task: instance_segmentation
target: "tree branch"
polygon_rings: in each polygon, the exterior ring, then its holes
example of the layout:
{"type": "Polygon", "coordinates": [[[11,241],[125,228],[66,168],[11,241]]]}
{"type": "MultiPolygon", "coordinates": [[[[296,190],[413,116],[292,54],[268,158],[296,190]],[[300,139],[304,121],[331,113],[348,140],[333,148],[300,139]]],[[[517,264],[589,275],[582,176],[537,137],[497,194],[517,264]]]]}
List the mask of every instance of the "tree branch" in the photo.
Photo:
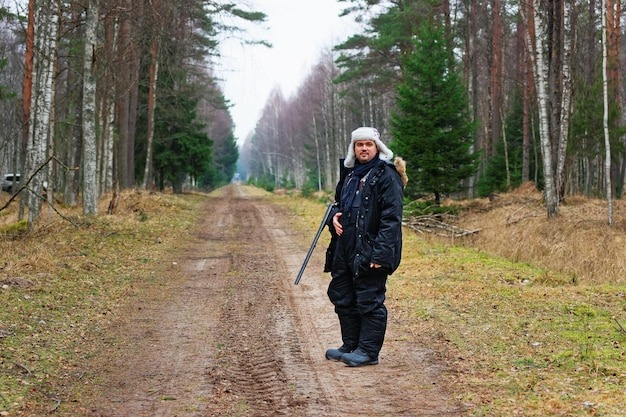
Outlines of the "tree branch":
{"type": "Polygon", "coordinates": [[[626,330],[619,322],[615,317],[614,320],[617,325],[622,332],[622,333],[626,334],[626,330]]]}
{"type": "Polygon", "coordinates": [[[472,230],[468,230],[443,222],[435,215],[422,215],[424,216],[409,217],[403,224],[403,225],[412,229],[419,233],[423,233],[425,232],[434,234],[438,236],[447,237],[461,237],[478,233],[481,229],[472,230]]]}

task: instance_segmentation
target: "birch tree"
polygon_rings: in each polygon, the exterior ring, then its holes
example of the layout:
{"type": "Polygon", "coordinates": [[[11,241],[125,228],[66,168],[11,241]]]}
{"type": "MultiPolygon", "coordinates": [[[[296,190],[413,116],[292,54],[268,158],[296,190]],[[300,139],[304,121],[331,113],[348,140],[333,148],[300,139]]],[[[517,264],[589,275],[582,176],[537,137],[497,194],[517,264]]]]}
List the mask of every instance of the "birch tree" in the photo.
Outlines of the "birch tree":
{"type": "MultiPolygon", "coordinates": [[[[25,166],[26,151],[29,141],[29,137],[33,86],[34,64],[35,34],[36,0],[28,0],[28,7],[24,64],[23,96],[22,99],[22,127],[21,148],[19,166],[25,166]]],[[[23,220],[26,203],[26,200],[21,200],[19,209],[18,218],[23,220]]]]}
{"type": "Polygon", "coordinates": [[[28,210],[28,225],[32,228],[40,214],[42,202],[41,192],[43,187],[44,175],[43,165],[47,156],[47,150],[51,134],[51,126],[53,121],[51,116],[54,103],[54,67],[56,59],[58,14],[58,3],[54,1],[41,0],[36,3],[34,19],[35,26],[34,31],[33,90],[30,113],[28,140],[26,149],[27,159],[27,179],[30,179],[27,202],[28,210]]]}
{"type": "Polygon", "coordinates": [[[571,108],[572,87],[571,68],[571,60],[572,54],[571,50],[572,34],[572,26],[571,19],[572,5],[571,0],[563,0],[563,51],[562,70],[561,93],[561,104],[560,127],[558,143],[557,168],[556,171],[556,190],[557,198],[562,199],[564,194],[565,172],[565,164],[566,160],[571,108]]]}
{"type": "Polygon", "coordinates": [[[534,26],[535,39],[534,44],[535,49],[534,52],[535,79],[539,112],[540,140],[541,144],[544,178],[544,193],[548,217],[551,218],[557,214],[558,206],[558,199],[555,188],[552,159],[552,147],[549,123],[550,117],[548,109],[549,102],[548,91],[548,76],[549,70],[546,56],[547,28],[547,20],[542,0],[533,0],[534,26]]]}
{"type": "Polygon", "coordinates": [[[623,93],[623,86],[621,82],[621,52],[623,48],[621,44],[621,0],[607,0],[605,10],[606,14],[605,18],[607,65],[607,82],[609,106],[609,126],[610,136],[614,136],[614,148],[615,152],[612,163],[612,173],[613,191],[618,198],[622,196],[625,183],[626,169],[626,154],[623,150],[626,145],[626,136],[623,128],[626,124],[626,115],[623,111],[626,107],[625,95],[623,93]]]}
{"type": "Polygon", "coordinates": [[[603,98],[604,108],[603,117],[603,122],[605,149],[605,169],[604,173],[605,179],[605,189],[607,201],[607,220],[609,225],[613,224],[612,194],[611,167],[611,151],[609,130],[608,121],[609,110],[608,93],[608,69],[607,62],[608,58],[607,49],[607,32],[606,19],[607,7],[606,0],[602,0],[602,13],[601,17],[602,25],[602,58],[603,98]]]}
{"type": "MultiPolygon", "coordinates": [[[[98,188],[101,192],[113,190],[114,182],[114,174],[116,179],[118,178],[113,171],[113,164],[115,153],[115,106],[116,102],[115,91],[115,71],[111,64],[115,61],[117,40],[115,26],[115,19],[112,13],[108,12],[104,16],[103,22],[104,42],[102,54],[102,58],[104,62],[102,66],[102,76],[98,84],[99,110],[98,118],[102,133],[98,151],[99,155],[98,160],[98,188]]],[[[115,183],[119,186],[119,182],[115,183]]]]}
{"type": "Polygon", "coordinates": [[[96,35],[98,23],[98,0],[89,0],[86,11],[86,26],[84,50],[83,85],[83,107],[82,111],[83,133],[83,212],[87,215],[96,215],[98,207],[97,174],[96,116],[96,83],[94,74],[96,62],[96,35]]]}

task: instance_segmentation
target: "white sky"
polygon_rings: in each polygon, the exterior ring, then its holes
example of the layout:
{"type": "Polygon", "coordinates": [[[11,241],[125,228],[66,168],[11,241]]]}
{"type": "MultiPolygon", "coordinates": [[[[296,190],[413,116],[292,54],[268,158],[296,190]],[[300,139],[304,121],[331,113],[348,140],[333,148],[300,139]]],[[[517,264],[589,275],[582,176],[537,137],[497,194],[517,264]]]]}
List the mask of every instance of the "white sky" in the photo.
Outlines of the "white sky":
{"type": "Polygon", "coordinates": [[[223,79],[222,86],[226,98],[232,105],[230,112],[235,122],[235,135],[241,143],[254,128],[272,89],[279,87],[286,98],[294,94],[312,68],[319,60],[321,52],[344,40],[357,29],[351,17],[339,18],[339,13],[348,3],[340,3],[335,0],[249,0],[252,9],[263,12],[268,16],[262,30],[253,27],[248,29],[248,36],[269,41],[274,47],[241,45],[239,40],[231,39],[222,43],[221,50],[222,57],[219,61],[218,76],[223,79]]]}

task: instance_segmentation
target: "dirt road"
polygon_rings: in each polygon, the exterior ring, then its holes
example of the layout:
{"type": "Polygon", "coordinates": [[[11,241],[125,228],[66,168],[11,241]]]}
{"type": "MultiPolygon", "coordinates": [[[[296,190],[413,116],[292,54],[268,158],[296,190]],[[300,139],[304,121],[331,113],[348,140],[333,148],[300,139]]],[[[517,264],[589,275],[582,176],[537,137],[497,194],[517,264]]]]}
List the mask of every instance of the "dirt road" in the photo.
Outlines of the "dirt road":
{"type": "Polygon", "coordinates": [[[244,188],[233,185],[226,188],[223,196],[206,202],[206,212],[192,235],[180,237],[187,243],[181,253],[172,255],[171,278],[165,285],[145,289],[141,300],[133,306],[110,337],[108,350],[102,353],[95,394],[82,398],[79,408],[88,416],[384,416],[455,416],[463,414],[443,385],[441,366],[434,353],[413,343],[410,336],[395,333],[392,310],[387,338],[377,366],[353,368],[324,359],[324,351],[341,343],[337,320],[325,293],[329,277],[321,273],[324,248],[318,247],[299,286],[293,283],[312,237],[291,229],[289,212],[257,197],[247,196],[244,188]]]}

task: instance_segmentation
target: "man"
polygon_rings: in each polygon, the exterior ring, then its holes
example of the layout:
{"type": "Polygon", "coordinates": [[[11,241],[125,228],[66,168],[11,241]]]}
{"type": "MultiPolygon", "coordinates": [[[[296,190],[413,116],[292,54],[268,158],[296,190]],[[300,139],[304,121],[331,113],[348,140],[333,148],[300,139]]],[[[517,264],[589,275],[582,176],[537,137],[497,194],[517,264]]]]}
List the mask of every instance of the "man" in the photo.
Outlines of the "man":
{"type": "Polygon", "coordinates": [[[344,180],[337,207],[332,215],[332,226],[338,238],[331,270],[332,279],[328,289],[328,295],[339,318],[343,344],[339,348],[326,350],[326,358],[330,360],[340,360],[350,366],[378,365],[378,356],[383,344],[387,322],[387,310],[384,303],[387,277],[397,269],[401,258],[402,232],[403,188],[406,177],[403,172],[399,172],[391,161],[393,154],[381,141],[377,129],[369,127],[360,127],[352,132],[350,145],[343,165],[352,170],[344,180]]]}

